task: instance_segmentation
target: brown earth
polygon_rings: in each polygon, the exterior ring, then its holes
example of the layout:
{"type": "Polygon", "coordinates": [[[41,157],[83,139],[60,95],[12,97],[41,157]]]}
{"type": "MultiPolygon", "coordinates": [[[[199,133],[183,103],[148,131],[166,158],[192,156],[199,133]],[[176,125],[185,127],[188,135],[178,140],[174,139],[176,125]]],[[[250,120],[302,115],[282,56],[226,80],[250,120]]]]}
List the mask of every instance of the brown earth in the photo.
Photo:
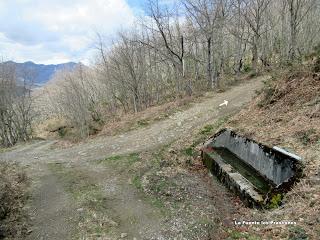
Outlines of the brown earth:
{"type": "Polygon", "coordinates": [[[235,200],[218,182],[207,177],[207,173],[202,170],[191,170],[174,164],[174,159],[168,159],[160,150],[178,140],[187,142],[207,123],[213,123],[237,112],[252,99],[256,91],[262,87],[265,77],[260,77],[246,82],[225,92],[215,94],[198,103],[193,104],[186,110],[174,113],[166,119],[158,121],[144,127],[113,136],[100,136],[67,148],[60,148],[56,146],[57,141],[38,141],[18,146],[0,154],[2,160],[15,161],[27,167],[27,172],[32,181],[31,193],[32,197],[29,204],[33,226],[29,239],[117,239],[121,238],[134,239],[209,239],[220,238],[212,232],[219,232],[221,222],[237,210],[234,206],[235,200]],[[225,100],[230,101],[228,106],[218,107],[225,100]]]}
{"type": "Polygon", "coordinates": [[[296,69],[291,69],[286,72],[277,75],[270,81],[266,85],[259,95],[245,108],[238,114],[229,120],[227,126],[251,138],[271,146],[277,145],[282,147],[301,156],[305,164],[304,176],[284,198],[283,204],[280,208],[269,211],[257,211],[245,209],[236,218],[256,220],[289,220],[294,221],[298,224],[294,226],[260,226],[239,229],[243,232],[247,232],[259,235],[264,239],[320,239],[320,167],[320,74],[315,72],[309,67],[304,66],[296,69]]]}

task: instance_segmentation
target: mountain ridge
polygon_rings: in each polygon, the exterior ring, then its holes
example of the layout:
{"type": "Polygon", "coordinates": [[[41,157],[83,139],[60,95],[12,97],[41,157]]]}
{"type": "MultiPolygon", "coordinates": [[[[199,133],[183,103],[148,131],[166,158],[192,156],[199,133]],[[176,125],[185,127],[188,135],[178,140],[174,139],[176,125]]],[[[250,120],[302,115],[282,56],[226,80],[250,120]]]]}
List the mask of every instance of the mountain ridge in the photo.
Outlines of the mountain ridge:
{"type": "Polygon", "coordinates": [[[50,81],[55,74],[59,71],[64,70],[72,70],[81,63],[69,62],[57,64],[38,64],[31,61],[28,61],[21,63],[16,62],[12,61],[6,61],[8,62],[4,62],[4,64],[10,64],[14,66],[15,68],[18,79],[25,79],[32,82],[34,85],[39,86],[45,85],[48,81],[50,81]]]}

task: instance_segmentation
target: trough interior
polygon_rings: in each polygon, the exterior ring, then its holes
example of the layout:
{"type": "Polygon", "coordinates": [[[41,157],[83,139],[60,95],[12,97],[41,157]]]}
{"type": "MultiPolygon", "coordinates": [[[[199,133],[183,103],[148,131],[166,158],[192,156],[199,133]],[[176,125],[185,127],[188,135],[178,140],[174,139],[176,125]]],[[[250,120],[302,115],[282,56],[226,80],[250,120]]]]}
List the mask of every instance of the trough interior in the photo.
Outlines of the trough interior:
{"type": "Polygon", "coordinates": [[[276,147],[269,147],[240,135],[228,129],[223,129],[206,142],[202,150],[203,163],[231,190],[239,194],[241,198],[247,202],[251,206],[260,206],[267,199],[274,194],[288,191],[291,187],[302,175],[303,163],[300,157],[288,152],[282,148],[276,147]]]}
{"type": "Polygon", "coordinates": [[[215,159],[215,154],[218,154],[224,162],[231,165],[235,171],[239,172],[239,173],[254,185],[256,189],[259,193],[264,194],[268,193],[271,188],[275,186],[266,179],[258,172],[253,168],[238,157],[226,148],[215,148],[213,152],[209,153],[209,156],[214,159],[215,159]]]}
{"type": "Polygon", "coordinates": [[[229,130],[223,130],[210,141],[208,145],[215,149],[216,148],[223,148],[227,149],[234,154],[240,159],[244,162],[249,165],[267,179],[277,186],[287,181],[293,177],[296,173],[295,166],[299,161],[278,151],[241,136],[240,136],[229,130]]]}

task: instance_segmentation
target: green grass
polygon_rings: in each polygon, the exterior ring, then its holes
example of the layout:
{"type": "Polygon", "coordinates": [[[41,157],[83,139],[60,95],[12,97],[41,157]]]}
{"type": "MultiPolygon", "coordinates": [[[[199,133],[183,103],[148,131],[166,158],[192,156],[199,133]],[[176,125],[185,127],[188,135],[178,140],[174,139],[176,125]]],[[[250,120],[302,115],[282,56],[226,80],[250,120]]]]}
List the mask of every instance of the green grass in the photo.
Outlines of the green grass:
{"type": "MultiPolygon", "coordinates": [[[[152,195],[146,194],[143,191],[143,189],[141,180],[141,176],[137,175],[133,177],[132,184],[139,190],[142,195],[143,199],[148,202],[154,207],[160,210],[160,211],[163,215],[167,215],[169,214],[161,198],[151,194],[152,195]]],[[[162,181],[160,181],[159,184],[155,185],[155,188],[157,188],[157,191],[161,191],[165,186],[165,184],[167,184],[162,181]]]]}
{"type": "Polygon", "coordinates": [[[92,181],[86,174],[87,173],[79,169],[75,169],[66,166],[62,164],[49,164],[49,169],[56,175],[63,186],[66,192],[70,194],[74,201],[74,206],[79,209],[82,207],[83,211],[78,217],[79,225],[82,225],[75,237],[77,239],[83,236],[89,235],[98,236],[102,236],[107,233],[111,230],[112,226],[107,226],[103,223],[105,222],[104,215],[108,209],[107,208],[106,199],[103,194],[99,186],[92,181]]]}
{"type": "Polygon", "coordinates": [[[294,226],[290,227],[289,231],[289,235],[288,239],[291,240],[305,240],[309,239],[309,238],[306,232],[302,227],[298,226],[294,226]]]}
{"type": "Polygon", "coordinates": [[[165,158],[165,154],[168,150],[172,144],[173,142],[170,143],[163,146],[159,149],[151,154],[153,158],[151,162],[150,160],[149,170],[150,170],[155,173],[157,171],[161,169],[161,163],[165,158]]]}
{"type": "Polygon", "coordinates": [[[217,131],[228,121],[231,116],[226,116],[220,118],[213,123],[211,124],[209,124],[203,127],[195,137],[193,143],[190,147],[192,149],[201,143],[203,143],[206,139],[212,135],[217,131]]]}
{"type": "Polygon", "coordinates": [[[161,199],[155,198],[149,198],[149,203],[150,201],[151,205],[161,210],[162,213],[166,212],[165,211],[165,206],[163,202],[162,203],[161,199]]]}
{"type": "Polygon", "coordinates": [[[134,177],[132,181],[132,183],[137,189],[142,190],[143,189],[141,179],[141,177],[137,175],[137,176],[134,177]]]}
{"type": "Polygon", "coordinates": [[[141,160],[140,159],[139,153],[130,153],[132,154],[124,155],[118,155],[109,157],[105,159],[101,160],[98,161],[98,164],[104,164],[109,166],[111,165],[114,169],[114,170],[119,172],[124,171],[128,171],[130,170],[132,165],[137,162],[141,160]]]}
{"type": "Polygon", "coordinates": [[[210,124],[205,126],[204,126],[202,130],[201,129],[200,134],[205,135],[206,135],[212,132],[215,127],[215,125],[214,124],[210,124]]]}
{"type": "Polygon", "coordinates": [[[63,164],[49,164],[49,168],[54,174],[58,176],[64,187],[66,191],[70,193],[74,199],[79,205],[88,207],[91,210],[100,210],[103,206],[105,200],[103,196],[99,186],[94,183],[87,177],[86,178],[86,173],[79,170],[74,170],[73,168],[64,166],[63,164]]]}
{"type": "MultiPolygon", "coordinates": [[[[158,208],[162,214],[166,215],[167,213],[164,204],[161,199],[157,197],[152,195],[148,195],[143,192],[143,188],[141,179],[143,174],[137,169],[130,168],[133,164],[141,160],[139,153],[133,153],[128,155],[120,155],[109,157],[103,160],[99,161],[99,164],[108,164],[114,167],[115,171],[121,171],[128,170],[129,175],[132,180],[132,185],[136,187],[139,191],[141,193],[141,197],[146,201],[150,203],[153,207],[158,208]]],[[[152,171],[157,171],[160,167],[160,161],[163,156],[163,152],[167,149],[168,146],[164,146],[157,154],[153,154],[153,158],[150,162],[150,166],[147,168],[152,171]]],[[[157,187],[159,191],[164,187],[165,183],[160,181],[160,185],[157,187]]]]}
{"type": "Polygon", "coordinates": [[[105,159],[101,161],[102,163],[102,161],[105,162],[113,162],[120,161],[123,157],[124,156],[115,155],[117,156],[112,156],[105,159]]]}
{"type": "Polygon", "coordinates": [[[192,156],[194,155],[194,151],[192,147],[189,147],[182,150],[182,151],[185,155],[193,157],[192,156]]]}
{"type": "Polygon", "coordinates": [[[267,208],[270,209],[278,208],[281,204],[282,203],[283,195],[281,194],[278,194],[274,195],[271,199],[269,204],[268,202],[267,208]]]}
{"type": "Polygon", "coordinates": [[[170,180],[170,179],[165,178],[161,178],[159,179],[153,183],[151,190],[155,192],[156,193],[161,193],[171,186],[175,186],[175,184],[171,181],[170,180]]]}
{"type": "Polygon", "coordinates": [[[237,239],[256,240],[260,240],[261,238],[259,236],[253,235],[247,232],[241,232],[237,230],[229,230],[228,233],[229,233],[229,237],[227,238],[228,240],[237,239]]]}

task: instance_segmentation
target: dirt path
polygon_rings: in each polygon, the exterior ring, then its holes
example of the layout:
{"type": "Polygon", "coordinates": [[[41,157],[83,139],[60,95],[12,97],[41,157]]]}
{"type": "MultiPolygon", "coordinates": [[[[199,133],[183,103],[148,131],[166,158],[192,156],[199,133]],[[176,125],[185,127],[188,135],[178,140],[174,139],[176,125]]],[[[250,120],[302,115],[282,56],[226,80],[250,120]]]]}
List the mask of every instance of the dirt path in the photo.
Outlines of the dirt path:
{"type": "Polygon", "coordinates": [[[34,218],[33,225],[33,230],[28,239],[32,240],[37,239],[70,239],[75,231],[75,225],[72,218],[75,214],[75,210],[72,204],[72,201],[59,182],[56,176],[53,174],[44,165],[33,172],[36,175],[31,178],[35,181],[33,185],[34,192],[33,192],[31,208],[33,213],[30,217],[34,218]]]}
{"type": "MultiPolygon", "coordinates": [[[[167,239],[159,232],[160,224],[168,221],[151,202],[139,193],[135,187],[128,183],[130,176],[120,172],[116,174],[112,165],[97,166],[96,161],[112,156],[137,152],[154,149],[169,143],[181,137],[195,128],[199,128],[206,123],[238,111],[242,106],[251,100],[257,89],[261,88],[263,76],[241,85],[236,86],[226,92],[220,93],[200,103],[195,104],[185,111],[177,113],[167,119],[141,129],[131,131],[118,136],[106,137],[102,136],[85,142],[67,149],[55,149],[55,141],[37,141],[33,143],[17,147],[11,151],[0,154],[0,159],[19,162],[27,167],[29,174],[33,180],[33,193],[31,205],[34,213],[34,229],[29,239],[70,239],[78,229],[80,223],[84,224],[90,222],[94,225],[95,221],[108,225],[108,232],[100,232],[103,226],[90,235],[80,237],[83,239],[97,239],[94,234],[99,231],[100,236],[109,236],[101,239],[129,238],[134,239],[167,239]],[[226,107],[218,107],[224,100],[228,100],[230,104],[226,107]],[[87,196],[95,196],[94,201],[87,196]],[[92,206],[92,201],[100,203],[92,206]]],[[[85,232],[93,232],[91,228],[85,232]]]]}
{"type": "Polygon", "coordinates": [[[131,131],[118,136],[105,137],[101,136],[98,138],[92,139],[79,145],[66,149],[51,149],[50,147],[54,145],[55,141],[47,141],[37,142],[0,155],[5,159],[18,161],[26,165],[39,162],[76,161],[87,161],[100,159],[107,156],[116,155],[145,150],[169,143],[196,127],[203,125],[208,121],[214,119],[227,115],[237,110],[246,103],[250,101],[256,90],[262,86],[263,77],[252,80],[244,84],[237,86],[226,92],[216,94],[215,96],[201,103],[194,104],[191,108],[183,112],[179,112],[165,120],[156,123],[143,129],[131,131]],[[229,100],[229,106],[221,108],[218,106],[225,100],[229,100]]]}

